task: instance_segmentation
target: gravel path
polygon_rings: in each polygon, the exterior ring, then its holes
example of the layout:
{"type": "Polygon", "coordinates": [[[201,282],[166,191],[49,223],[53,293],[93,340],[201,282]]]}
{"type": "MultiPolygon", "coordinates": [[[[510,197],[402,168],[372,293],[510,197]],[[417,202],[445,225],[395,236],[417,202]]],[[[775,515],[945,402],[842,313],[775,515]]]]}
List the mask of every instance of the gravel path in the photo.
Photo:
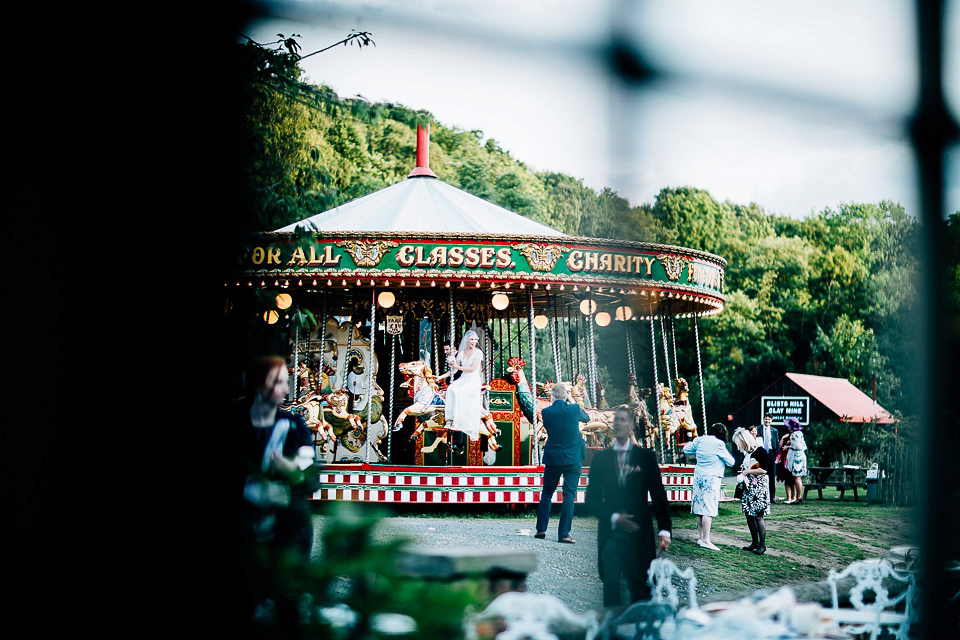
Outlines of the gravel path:
{"type": "MultiPolygon", "coordinates": [[[[379,523],[374,534],[377,541],[384,541],[400,536],[411,538],[415,545],[437,548],[446,547],[473,547],[511,551],[535,551],[537,555],[537,567],[527,578],[527,590],[532,593],[546,593],[556,596],[574,611],[596,610],[602,611],[602,587],[597,573],[596,558],[597,524],[595,518],[575,516],[571,534],[577,544],[561,544],[557,542],[557,514],[552,515],[546,539],[539,540],[532,537],[535,530],[535,513],[528,516],[513,518],[471,518],[387,517],[379,523]]],[[[324,516],[314,515],[315,539],[314,557],[318,556],[324,516]]]]}

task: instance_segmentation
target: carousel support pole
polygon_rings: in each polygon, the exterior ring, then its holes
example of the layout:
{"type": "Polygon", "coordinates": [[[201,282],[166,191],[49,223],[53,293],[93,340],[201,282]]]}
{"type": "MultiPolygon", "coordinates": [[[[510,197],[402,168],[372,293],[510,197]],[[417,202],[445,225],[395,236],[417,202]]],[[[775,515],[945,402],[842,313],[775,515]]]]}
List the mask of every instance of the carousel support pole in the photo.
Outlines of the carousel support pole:
{"type": "Polygon", "coordinates": [[[562,379],[562,375],[560,349],[557,337],[558,331],[556,324],[557,322],[555,304],[553,309],[551,309],[550,328],[550,335],[555,367],[555,383],[559,383],[562,379]]]}
{"type": "Polygon", "coordinates": [[[666,455],[664,437],[660,424],[659,393],[657,391],[657,387],[659,380],[656,346],[656,339],[654,325],[654,316],[650,315],[650,322],[651,344],[652,354],[653,372],[656,419],[655,433],[659,441],[660,455],[660,459],[666,463],[666,455]]]}
{"type": "Polygon", "coordinates": [[[574,346],[571,341],[572,327],[572,323],[570,317],[570,307],[565,305],[565,319],[566,317],[565,328],[567,333],[566,337],[568,358],[568,362],[571,374],[571,383],[575,374],[574,359],[574,346]]]}
{"type": "MultiPolygon", "coordinates": [[[[438,375],[442,373],[441,368],[441,359],[439,358],[438,341],[438,324],[431,316],[431,324],[432,348],[431,358],[433,362],[433,371],[438,375]]],[[[444,359],[442,362],[445,368],[449,368],[449,366],[444,359]]]]}
{"type": "Polygon", "coordinates": [[[342,377],[338,376],[339,388],[341,389],[346,387],[348,371],[347,371],[351,348],[352,348],[352,336],[355,329],[353,322],[352,313],[352,300],[351,302],[350,316],[348,316],[347,327],[347,336],[346,349],[343,360],[343,373],[342,377]]]}
{"type": "MultiPolygon", "coordinates": [[[[453,353],[454,347],[454,343],[456,338],[455,331],[456,326],[453,287],[451,286],[449,290],[449,304],[450,324],[449,341],[451,354],[453,353]]],[[[453,434],[448,431],[448,443],[446,449],[447,466],[452,465],[452,456],[453,434]]],[[[451,374],[450,383],[453,382],[451,374]]]]}
{"type": "MultiPolygon", "coordinates": [[[[321,353],[318,373],[317,376],[317,389],[319,392],[322,380],[323,362],[323,350],[325,343],[325,333],[327,302],[327,292],[325,289],[322,295],[321,315],[318,326],[318,336],[320,339],[321,348],[320,346],[321,353]]],[[[308,368],[310,365],[309,357],[310,353],[309,338],[305,351],[305,357],[308,363],[308,368]]]]}
{"type": "Polygon", "coordinates": [[[703,378],[703,373],[701,361],[701,352],[698,329],[698,322],[697,320],[698,314],[694,314],[694,325],[696,349],[700,394],[700,399],[702,411],[702,434],[698,430],[698,435],[702,435],[706,433],[707,425],[707,420],[705,408],[704,383],[703,378]]]}
{"type": "Polygon", "coordinates": [[[675,332],[675,327],[674,318],[672,314],[670,317],[670,333],[672,342],[672,346],[674,369],[674,378],[675,380],[679,378],[678,365],[678,361],[676,345],[675,332]]]}
{"type": "MultiPolygon", "coordinates": [[[[665,368],[667,379],[666,388],[673,389],[672,383],[670,379],[670,367],[669,352],[667,344],[667,340],[664,316],[661,309],[660,316],[661,333],[665,362],[665,368]]],[[[675,444],[671,440],[669,447],[671,462],[675,462],[675,444]]]]}
{"type": "Polygon", "coordinates": [[[500,375],[503,376],[506,374],[506,370],[504,366],[504,359],[505,351],[509,349],[509,344],[505,344],[503,340],[503,311],[498,311],[497,318],[499,355],[500,365],[500,375]]]}
{"type": "Polygon", "coordinates": [[[391,430],[393,423],[394,414],[395,393],[396,351],[397,335],[393,335],[391,342],[390,386],[390,404],[388,413],[387,434],[388,456],[387,455],[388,462],[392,462],[392,435],[391,430]]]}
{"type": "Polygon", "coordinates": [[[665,321],[663,314],[661,310],[660,315],[661,334],[665,361],[665,371],[667,378],[667,387],[673,390],[673,385],[675,381],[671,379],[671,371],[668,346],[667,345],[667,339],[665,321]]]}
{"type": "Polygon", "coordinates": [[[293,365],[293,374],[290,381],[293,392],[292,399],[295,401],[299,396],[299,391],[298,387],[299,383],[298,368],[299,333],[299,327],[298,325],[294,327],[294,342],[293,365]]]}
{"type": "Polygon", "coordinates": [[[533,416],[534,420],[532,437],[536,443],[536,449],[537,459],[539,462],[541,455],[538,438],[538,425],[536,409],[537,402],[536,383],[537,378],[534,323],[534,303],[532,289],[528,289],[528,295],[529,305],[528,328],[530,345],[531,363],[531,376],[530,383],[531,393],[533,400],[533,416]]]}
{"type": "Polygon", "coordinates": [[[593,316],[589,316],[587,321],[589,326],[588,362],[587,364],[590,377],[591,387],[591,393],[590,404],[592,408],[597,408],[598,401],[599,396],[596,363],[595,340],[594,323],[593,316]]]}
{"type": "Polygon", "coordinates": [[[372,405],[372,401],[374,385],[375,380],[374,375],[376,324],[376,309],[377,305],[375,288],[373,288],[371,302],[371,323],[369,347],[369,360],[367,364],[368,375],[367,398],[366,406],[367,408],[367,424],[366,443],[365,460],[369,460],[370,448],[370,442],[372,435],[372,416],[373,412],[372,405]]]}

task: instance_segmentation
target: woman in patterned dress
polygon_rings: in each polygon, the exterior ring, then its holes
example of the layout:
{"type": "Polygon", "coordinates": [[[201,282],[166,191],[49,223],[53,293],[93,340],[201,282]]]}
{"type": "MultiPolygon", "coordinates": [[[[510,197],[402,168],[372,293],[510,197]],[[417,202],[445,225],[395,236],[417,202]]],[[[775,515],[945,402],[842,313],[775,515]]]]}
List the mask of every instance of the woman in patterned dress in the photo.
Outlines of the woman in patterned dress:
{"type": "Polygon", "coordinates": [[[799,504],[803,502],[802,491],[802,477],[807,475],[806,445],[802,431],[802,426],[796,418],[788,417],[784,423],[789,432],[784,438],[788,450],[785,457],[785,469],[789,475],[785,484],[788,498],[785,504],[799,504]]]}
{"type": "Polygon", "coordinates": [[[744,485],[741,501],[741,511],[745,514],[753,543],[741,548],[761,556],[766,551],[765,540],[766,530],[764,516],[769,513],[770,495],[768,472],[770,465],[769,455],[762,445],[749,431],[738,427],[732,438],[733,443],[744,455],[744,461],[738,478],[744,485]]]}
{"type": "Polygon", "coordinates": [[[698,529],[698,546],[714,550],[720,550],[710,540],[710,531],[712,518],[717,516],[721,483],[724,472],[724,466],[732,466],[735,460],[725,446],[726,427],[718,422],[708,428],[708,434],[697,438],[683,446],[684,455],[695,456],[697,461],[694,472],[693,487],[693,497],[690,510],[697,515],[698,529]]]}

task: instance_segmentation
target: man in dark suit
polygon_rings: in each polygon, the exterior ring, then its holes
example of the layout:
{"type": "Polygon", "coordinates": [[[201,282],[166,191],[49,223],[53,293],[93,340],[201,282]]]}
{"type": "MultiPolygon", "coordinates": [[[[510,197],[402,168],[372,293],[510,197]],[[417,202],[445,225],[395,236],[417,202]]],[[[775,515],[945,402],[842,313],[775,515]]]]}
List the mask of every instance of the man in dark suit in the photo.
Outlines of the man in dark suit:
{"type": "Polygon", "coordinates": [[[589,508],[598,518],[598,569],[603,585],[603,605],[609,607],[621,605],[620,578],[624,573],[629,587],[631,603],[650,598],[651,594],[647,579],[647,571],[655,555],[654,534],[652,515],[656,517],[658,529],[658,549],[666,551],[671,543],[671,521],[668,502],[655,455],[651,449],[639,447],[629,439],[634,419],[628,407],[617,407],[612,431],[615,441],[612,447],[599,452],[593,458],[590,467],[586,501],[589,508]]]}
{"type": "MultiPolygon", "coordinates": [[[[772,465],[779,449],[779,433],[777,429],[772,426],[772,417],[767,413],[763,418],[763,422],[762,426],[758,428],[757,436],[765,450],[769,455],[769,459],[772,465]]],[[[776,484],[775,471],[772,466],[768,470],[767,468],[770,491],[770,499],[771,503],[774,501],[776,484]]]]}
{"type": "Polygon", "coordinates": [[[563,480],[562,499],[558,533],[559,543],[575,543],[570,534],[575,501],[585,450],[578,423],[589,421],[589,417],[580,405],[572,402],[568,388],[563,383],[556,383],[551,390],[553,403],[542,410],[543,425],[547,432],[547,439],[542,459],[544,467],[543,485],[538,506],[535,538],[545,538],[550,514],[552,498],[562,475],[563,480]]]}

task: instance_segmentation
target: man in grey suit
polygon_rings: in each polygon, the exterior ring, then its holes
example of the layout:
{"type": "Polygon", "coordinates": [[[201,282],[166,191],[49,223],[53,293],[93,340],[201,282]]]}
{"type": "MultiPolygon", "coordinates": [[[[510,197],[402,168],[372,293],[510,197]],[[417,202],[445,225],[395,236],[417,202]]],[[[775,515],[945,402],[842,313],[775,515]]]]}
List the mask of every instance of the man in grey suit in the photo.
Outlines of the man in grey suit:
{"type": "Polygon", "coordinates": [[[579,426],[579,422],[589,422],[589,417],[580,405],[572,402],[568,388],[563,383],[556,383],[551,390],[553,403],[542,410],[543,425],[547,432],[547,439],[542,459],[544,466],[543,486],[538,506],[535,538],[545,538],[550,515],[552,499],[562,475],[563,480],[562,499],[558,533],[558,542],[571,544],[575,542],[570,535],[573,513],[582,466],[584,445],[579,426]]]}
{"type": "MultiPolygon", "coordinates": [[[[758,429],[758,437],[762,445],[769,455],[769,459],[772,465],[779,449],[779,433],[777,429],[772,426],[772,417],[767,413],[763,418],[763,424],[758,429]]],[[[770,501],[774,502],[776,484],[775,473],[775,469],[772,467],[767,470],[770,489],[770,501]]]]}

